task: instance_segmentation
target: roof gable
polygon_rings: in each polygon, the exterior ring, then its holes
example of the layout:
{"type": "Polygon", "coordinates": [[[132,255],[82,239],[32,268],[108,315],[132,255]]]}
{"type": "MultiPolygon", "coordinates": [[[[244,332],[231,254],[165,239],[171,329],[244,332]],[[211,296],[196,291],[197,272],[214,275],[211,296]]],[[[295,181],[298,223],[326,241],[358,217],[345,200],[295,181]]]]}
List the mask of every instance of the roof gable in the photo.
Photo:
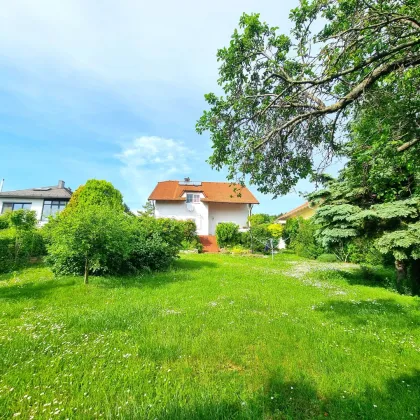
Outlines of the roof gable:
{"type": "Polygon", "coordinates": [[[185,201],[185,197],[182,197],[184,193],[191,192],[199,192],[206,196],[200,200],[206,202],[233,203],[255,204],[259,204],[258,200],[253,195],[247,188],[242,186],[239,184],[232,184],[225,182],[202,182],[201,185],[185,185],[177,181],[162,181],[164,182],[159,182],[149,197],[149,200],[164,201],[185,201]]]}

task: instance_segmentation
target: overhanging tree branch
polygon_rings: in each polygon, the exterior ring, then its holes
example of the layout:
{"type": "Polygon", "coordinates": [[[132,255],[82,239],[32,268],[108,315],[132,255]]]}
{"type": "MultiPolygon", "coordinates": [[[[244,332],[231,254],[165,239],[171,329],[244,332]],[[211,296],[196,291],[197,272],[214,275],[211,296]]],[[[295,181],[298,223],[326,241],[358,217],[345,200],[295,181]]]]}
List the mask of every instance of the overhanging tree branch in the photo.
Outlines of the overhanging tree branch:
{"type": "Polygon", "coordinates": [[[333,104],[321,109],[314,110],[297,116],[272,130],[261,143],[256,146],[255,150],[259,149],[268,142],[274,135],[287,129],[311,117],[314,117],[334,113],[345,108],[355,101],[368,89],[381,78],[402,67],[408,67],[420,64],[420,55],[409,58],[405,58],[405,57],[395,61],[381,65],[374,70],[363,80],[358,84],[346,95],[341,99],[333,104]]]}

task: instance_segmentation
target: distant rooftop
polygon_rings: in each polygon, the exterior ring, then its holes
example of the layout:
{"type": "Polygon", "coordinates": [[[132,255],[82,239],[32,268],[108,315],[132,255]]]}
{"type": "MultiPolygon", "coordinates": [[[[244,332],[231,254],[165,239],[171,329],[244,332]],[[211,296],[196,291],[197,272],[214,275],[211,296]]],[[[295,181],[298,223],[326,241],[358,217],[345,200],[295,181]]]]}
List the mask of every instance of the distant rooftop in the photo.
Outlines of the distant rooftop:
{"type": "Polygon", "coordinates": [[[53,186],[41,187],[37,187],[29,189],[9,191],[0,192],[0,198],[41,198],[70,199],[72,194],[71,189],[66,187],[64,181],[60,180],[57,185],[53,186]]]}

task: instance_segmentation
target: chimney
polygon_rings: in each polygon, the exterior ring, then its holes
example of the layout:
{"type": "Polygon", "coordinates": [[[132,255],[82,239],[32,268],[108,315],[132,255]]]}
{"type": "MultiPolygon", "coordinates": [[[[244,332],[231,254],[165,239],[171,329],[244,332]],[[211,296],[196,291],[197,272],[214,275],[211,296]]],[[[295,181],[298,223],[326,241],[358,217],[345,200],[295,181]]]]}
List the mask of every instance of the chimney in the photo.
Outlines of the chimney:
{"type": "Polygon", "coordinates": [[[185,177],[184,180],[184,182],[190,182],[190,178],[189,177],[185,177]]]}
{"type": "Polygon", "coordinates": [[[65,186],[65,182],[63,180],[59,180],[58,183],[58,188],[63,189],[65,186]]]}

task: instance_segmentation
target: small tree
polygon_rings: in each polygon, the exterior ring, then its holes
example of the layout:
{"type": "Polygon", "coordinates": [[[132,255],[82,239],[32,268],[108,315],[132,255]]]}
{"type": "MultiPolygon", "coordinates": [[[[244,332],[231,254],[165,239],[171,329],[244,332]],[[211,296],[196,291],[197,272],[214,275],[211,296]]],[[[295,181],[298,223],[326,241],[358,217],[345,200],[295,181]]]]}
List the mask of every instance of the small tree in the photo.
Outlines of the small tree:
{"type": "Polygon", "coordinates": [[[60,215],[51,232],[51,243],[48,247],[49,255],[49,260],[52,264],[54,271],[69,274],[83,274],[85,285],[89,280],[89,273],[98,271],[107,272],[111,265],[121,264],[127,259],[129,252],[129,242],[128,217],[122,212],[116,212],[112,209],[105,206],[86,206],[82,211],[74,211],[66,215],[60,215]]]}
{"type": "Polygon", "coordinates": [[[143,210],[140,210],[137,212],[140,217],[144,216],[149,217],[155,216],[154,215],[154,213],[155,209],[153,205],[150,201],[148,201],[145,203],[146,204],[142,206],[143,210]]]}

